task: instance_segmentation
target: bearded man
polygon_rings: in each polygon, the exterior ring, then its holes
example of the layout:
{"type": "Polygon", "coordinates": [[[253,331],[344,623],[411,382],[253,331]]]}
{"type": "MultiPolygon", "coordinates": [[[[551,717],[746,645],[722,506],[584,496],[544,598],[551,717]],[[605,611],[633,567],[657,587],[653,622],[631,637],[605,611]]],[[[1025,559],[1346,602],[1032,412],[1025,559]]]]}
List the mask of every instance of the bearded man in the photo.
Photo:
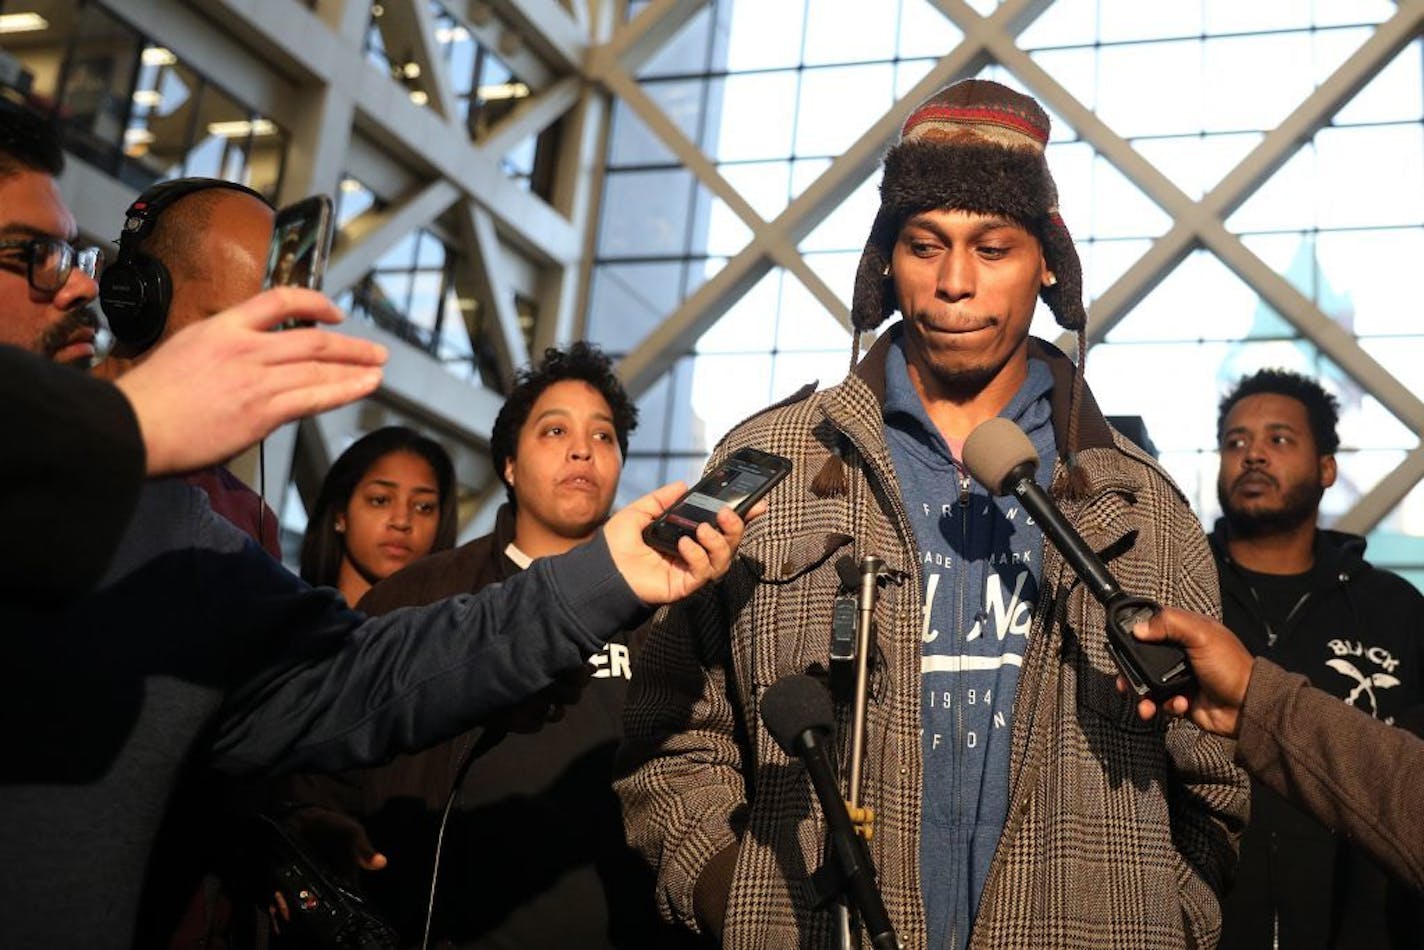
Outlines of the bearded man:
{"type": "MultiPolygon", "coordinates": [[[[1321,497],[1337,478],[1338,404],[1315,380],[1288,371],[1267,368],[1241,380],[1220,404],[1218,489],[1223,515],[1210,538],[1218,564],[1225,623],[1255,655],[1263,656],[1370,715],[1389,723],[1418,722],[1424,700],[1424,597],[1405,580],[1364,561],[1364,538],[1317,527],[1321,497]]],[[[1253,783],[1252,818],[1241,847],[1241,862],[1236,883],[1223,902],[1223,948],[1419,947],[1420,903],[1393,884],[1353,847],[1261,785],[1253,783]]]]}

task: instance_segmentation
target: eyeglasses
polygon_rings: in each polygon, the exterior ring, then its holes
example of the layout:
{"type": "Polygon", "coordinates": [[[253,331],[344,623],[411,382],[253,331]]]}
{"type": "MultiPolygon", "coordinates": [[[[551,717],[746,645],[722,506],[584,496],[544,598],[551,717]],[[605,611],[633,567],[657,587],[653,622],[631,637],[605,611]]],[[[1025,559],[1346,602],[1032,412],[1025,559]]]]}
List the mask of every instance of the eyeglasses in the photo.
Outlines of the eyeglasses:
{"type": "Polygon", "coordinates": [[[64,287],[75,267],[90,278],[95,277],[102,250],[94,246],[77,249],[62,239],[49,237],[37,237],[23,240],[0,240],[0,252],[20,251],[26,265],[26,275],[30,287],[42,293],[56,293],[64,287]]]}

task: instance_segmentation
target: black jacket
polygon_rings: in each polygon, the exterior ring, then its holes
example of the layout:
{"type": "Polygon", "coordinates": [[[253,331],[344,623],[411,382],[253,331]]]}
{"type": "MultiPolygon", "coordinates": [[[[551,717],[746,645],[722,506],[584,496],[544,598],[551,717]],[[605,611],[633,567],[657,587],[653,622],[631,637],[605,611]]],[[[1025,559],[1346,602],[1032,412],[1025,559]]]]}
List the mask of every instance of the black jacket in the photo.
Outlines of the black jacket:
{"type": "Polygon", "coordinates": [[[0,667],[7,677],[0,699],[5,751],[0,768],[0,945],[114,947],[129,945],[146,862],[173,788],[185,770],[200,763],[237,777],[301,768],[343,768],[372,763],[449,737],[498,708],[545,687],[556,671],[577,666],[611,634],[649,614],[615,570],[602,538],[559,559],[548,559],[496,589],[370,620],[349,609],[334,590],[309,588],[212,512],[201,492],[176,482],[156,482],[143,488],[136,513],[96,594],[61,610],[0,605],[0,667]]]}
{"type": "MultiPolygon", "coordinates": [[[[1388,723],[1411,724],[1424,708],[1424,596],[1403,578],[1371,566],[1363,557],[1365,542],[1362,537],[1318,529],[1309,589],[1272,643],[1249,581],[1231,559],[1226,547],[1227,528],[1223,519],[1210,537],[1220,574],[1224,620],[1253,654],[1267,658],[1286,670],[1305,675],[1313,685],[1388,723]]],[[[1307,947],[1424,947],[1419,906],[1357,851],[1277,795],[1257,784],[1253,786],[1251,822],[1243,839],[1237,881],[1223,903],[1223,950],[1279,946],[1285,950],[1307,947]]]]}
{"type": "Polygon", "coordinates": [[[0,517],[4,543],[0,545],[0,596],[10,603],[54,605],[86,593],[99,581],[132,514],[144,476],[144,452],[138,421],[118,387],[12,347],[0,345],[0,399],[6,424],[4,449],[0,451],[0,517]]]}
{"type": "MultiPolygon", "coordinates": [[[[595,672],[561,720],[529,733],[509,733],[473,762],[446,830],[433,936],[447,945],[474,948],[673,948],[688,936],[661,923],[653,902],[651,873],[625,842],[620,809],[611,787],[613,757],[622,735],[622,712],[630,675],[630,661],[642,636],[619,635],[591,659],[595,672]]],[[[406,944],[419,945],[427,904],[434,845],[440,815],[465,752],[485,734],[479,728],[428,750],[400,757],[385,766],[337,776],[304,776],[294,784],[295,799],[336,808],[359,818],[390,864],[362,880],[374,905],[397,925],[406,944]]],[[[372,588],[359,606],[374,615],[507,581],[521,571],[504,553],[513,536],[513,512],[507,504],[500,510],[494,532],[455,549],[423,558],[372,588]]]]}

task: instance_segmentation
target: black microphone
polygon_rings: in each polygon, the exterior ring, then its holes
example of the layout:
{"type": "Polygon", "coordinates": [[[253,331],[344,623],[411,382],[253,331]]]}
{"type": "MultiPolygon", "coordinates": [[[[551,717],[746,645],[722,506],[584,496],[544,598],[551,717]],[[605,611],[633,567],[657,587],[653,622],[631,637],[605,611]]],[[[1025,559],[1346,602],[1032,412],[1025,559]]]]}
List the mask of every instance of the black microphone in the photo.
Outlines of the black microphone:
{"type": "Polygon", "coordinates": [[[880,950],[899,950],[901,944],[894,931],[875,883],[875,871],[865,842],[854,830],[845,801],[842,797],[827,748],[833,728],[832,708],[828,693],[818,681],[806,675],[793,675],[782,678],[768,688],[761,701],[761,718],[778,745],[788,754],[802,760],[827,820],[832,857],[837,861],[842,878],[871,938],[872,945],[880,950]]]}
{"type": "Polygon", "coordinates": [[[1010,420],[1000,417],[983,422],[970,434],[963,447],[963,460],[973,477],[996,495],[1014,495],[1033,517],[1047,537],[1107,611],[1108,650],[1135,692],[1159,699],[1182,692],[1195,682],[1182,647],[1169,643],[1143,643],[1131,635],[1132,626],[1161,610],[1153,600],[1126,595],[1103,563],[1064,516],[1050,496],[1035,480],[1039,456],[1027,436],[1010,420]]]}

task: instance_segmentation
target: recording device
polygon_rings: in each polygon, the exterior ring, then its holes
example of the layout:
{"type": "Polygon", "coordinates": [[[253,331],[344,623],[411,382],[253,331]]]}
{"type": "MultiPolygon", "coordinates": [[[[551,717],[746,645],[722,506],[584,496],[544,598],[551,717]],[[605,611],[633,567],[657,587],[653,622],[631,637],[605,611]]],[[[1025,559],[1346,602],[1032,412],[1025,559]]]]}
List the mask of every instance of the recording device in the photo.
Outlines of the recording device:
{"type": "Polygon", "coordinates": [[[875,871],[865,840],[855,832],[831,763],[832,710],[829,695],[820,683],[807,675],[793,675],[782,678],[767,689],[761,700],[760,715],[767,729],[784,752],[803,761],[827,821],[829,850],[843,890],[851,897],[877,950],[897,950],[901,947],[875,883],[875,871]]]}
{"type": "Polygon", "coordinates": [[[325,871],[268,815],[258,815],[259,826],[267,836],[265,853],[273,885],[282,895],[290,912],[292,925],[303,933],[317,946],[361,950],[393,950],[399,945],[399,935],[391,926],[369,908],[362,897],[341,884],[325,871]]]}
{"type": "Polygon", "coordinates": [[[1189,689],[1196,682],[1183,649],[1174,643],[1141,643],[1131,633],[1133,626],[1160,611],[1160,606],[1149,598],[1126,595],[1101,561],[1067,520],[1047,493],[1034,480],[1039,458],[1027,436],[1010,420],[996,417],[978,426],[964,442],[963,460],[975,479],[997,495],[1014,495],[1034,518],[1048,538],[1105,609],[1107,620],[1107,648],[1136,695],[1160,700],[1189,689]]]}
{"type": "Polygon", "coordinates": [[[738,515],[743,517],[754,504],[790,473],[793,464],[788,459],[751,448],[744,448],[733,453],[660,516],[644,529],[643,538],[649,546],[670,554],[677,554],[677,542],[683,536],[693,537],[699,524],[705,522],[716,525],[716,514],[723,507],[732,506],[738,515]]]}
{"type": "Polygon", "coordinates": [[[853,594],[842,593],[836,597],[833,609],[829,661],[829,671],[832,692],[839,698],[848,700],[853,694],[857,648],[857,604],[853,594]]]}
{"type": "Polygon", "coordinates": [[[832,694],[839,702],[852,700],[855,683],[859,611],[856,594],[861,593],[861,578],[854,559],[847,555],[837,559],[835,567],[840,582],[833,608],[829,658],[829,675],[832,694]]]}
{"type": "MultiPolygon", "coordinates": [[[[285,207],[277,213],[269,246],[264,287],[295,286],[320,290],[333,236],[331,199],[319,193],[285,207]]],[[[278,329],[288,329],[296,325],[311,326],[309,321],[288,321],[280,325],[278,329]]]]}

